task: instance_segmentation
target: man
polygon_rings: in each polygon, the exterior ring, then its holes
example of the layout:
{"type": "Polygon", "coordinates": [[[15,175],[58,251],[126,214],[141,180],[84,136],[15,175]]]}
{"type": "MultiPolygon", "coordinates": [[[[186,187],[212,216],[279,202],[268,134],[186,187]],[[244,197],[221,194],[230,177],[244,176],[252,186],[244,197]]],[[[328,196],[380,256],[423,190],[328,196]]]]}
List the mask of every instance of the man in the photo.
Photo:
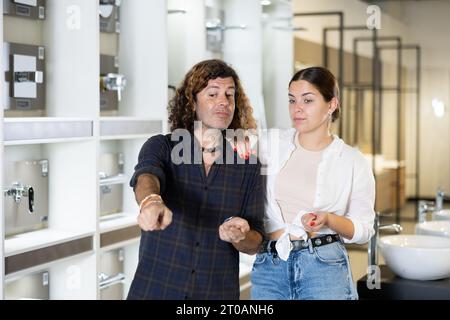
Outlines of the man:
{"type": "Polygon", "coordinates": [[[143,146],[130,185],[134,188],[136,199],[140,207],[138,219],[142,232],[137,270],[127,299],[239,299],[239,251],[249,254],[256,254],[262,241],[265,186],[260,171],[260,164],[253,156],[245,155],[245,160],[240,159],[235,149],[224,137],[224,129],[250,129],[255,127],[252,111],[235,71],[221,60],[207,60],[197,64],[188,72],[169,106],[169,118],[172,134],[152,136],[143,146]],[[196,121],[200,122],[200,126],[193,126],[196,121]],[[177,136],[182,136],[183,140],[179,142],[177,136]]]}

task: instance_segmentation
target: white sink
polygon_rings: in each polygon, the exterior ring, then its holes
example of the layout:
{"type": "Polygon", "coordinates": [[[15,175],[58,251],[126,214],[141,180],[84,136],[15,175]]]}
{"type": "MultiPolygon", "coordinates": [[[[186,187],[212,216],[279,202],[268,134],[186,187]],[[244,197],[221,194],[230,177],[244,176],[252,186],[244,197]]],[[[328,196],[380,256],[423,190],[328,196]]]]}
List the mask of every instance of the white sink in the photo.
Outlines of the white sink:
{"type": "Polygon", "coordinates": [[[427,222],[416,224],[416,233],[420,235],[429,235],[433,236],[450,237],[450,221],[427,221],[427,222]]]}
{"type": "Polygon", "coordinates": [[[417,280],[433,280],[446,278],[450,277],[450,238],[424,235],[396,235],[380,237],[378,245],[382,255],[388,266],[394,273],[403,278],[417,280]]]}
{"type": "Polygon", "coordinates": [[[450,209],[444,209],[446,210],[441,210],[437,212],[434,213],[433,218],[435,220],[450,220],[450,209]]]}

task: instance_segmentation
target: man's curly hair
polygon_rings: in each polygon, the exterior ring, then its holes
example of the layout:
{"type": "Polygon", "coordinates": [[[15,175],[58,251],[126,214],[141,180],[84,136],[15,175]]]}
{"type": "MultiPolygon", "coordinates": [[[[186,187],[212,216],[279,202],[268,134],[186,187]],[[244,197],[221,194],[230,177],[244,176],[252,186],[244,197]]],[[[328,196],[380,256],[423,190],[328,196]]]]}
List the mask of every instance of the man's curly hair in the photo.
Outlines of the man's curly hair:
{"type": "Polygon", "coordinates": [[[178,129],[186,129],[193,133],[194,127],[194,121],[197,120],[195,110],[196,95],[206,87],[209,81],[218,78],[223,78],[232,77],[236,86],[235,95],[235,109],[232,121],[228,129],[256,129],[256,122],[252,114],[253,110],[247,97],[244,92],[237,73],[223,61],[216,59],[202,61],[195,65],[186,75],[180,86],[176,90],[175,96],[170,100],[168,109],[171,131],[178,129]]]}

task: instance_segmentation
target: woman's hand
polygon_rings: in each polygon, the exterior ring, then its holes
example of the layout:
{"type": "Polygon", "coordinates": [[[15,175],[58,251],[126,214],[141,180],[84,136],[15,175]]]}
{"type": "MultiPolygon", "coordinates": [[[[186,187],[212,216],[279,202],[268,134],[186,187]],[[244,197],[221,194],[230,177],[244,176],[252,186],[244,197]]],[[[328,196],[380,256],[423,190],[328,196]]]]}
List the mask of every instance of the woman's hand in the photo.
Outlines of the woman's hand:
{"type": "Polygon", "coordinates": [[[301,218],[301,222],[306,232],[317,232],[322,228],[328,225],[329,212],[312,212],[310,213],[304,214],[301,218]]]}
{"type": "Polygon", "coordinates": [[[258,136],[254,130],[250,129],[251,130],[245,130],[243,135],[236,136],[233,140],[229,140],[234,149],[238,156],[248,161],[251,155],[257,155],[257,148],[258,136]]]}

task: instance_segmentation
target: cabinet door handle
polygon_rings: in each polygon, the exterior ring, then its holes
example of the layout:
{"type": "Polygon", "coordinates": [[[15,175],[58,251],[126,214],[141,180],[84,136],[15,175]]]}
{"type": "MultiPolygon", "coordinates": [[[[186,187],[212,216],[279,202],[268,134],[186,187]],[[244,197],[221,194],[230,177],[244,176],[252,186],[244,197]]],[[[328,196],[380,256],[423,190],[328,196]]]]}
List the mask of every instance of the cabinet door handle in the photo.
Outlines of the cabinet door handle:
{"type": "Polygon", "coordinates": [[[29,209],[28,209],[30,214],[34,213],[34,189],[31,187],[29,187],[28,190],[28,201],[29,209]]]}

